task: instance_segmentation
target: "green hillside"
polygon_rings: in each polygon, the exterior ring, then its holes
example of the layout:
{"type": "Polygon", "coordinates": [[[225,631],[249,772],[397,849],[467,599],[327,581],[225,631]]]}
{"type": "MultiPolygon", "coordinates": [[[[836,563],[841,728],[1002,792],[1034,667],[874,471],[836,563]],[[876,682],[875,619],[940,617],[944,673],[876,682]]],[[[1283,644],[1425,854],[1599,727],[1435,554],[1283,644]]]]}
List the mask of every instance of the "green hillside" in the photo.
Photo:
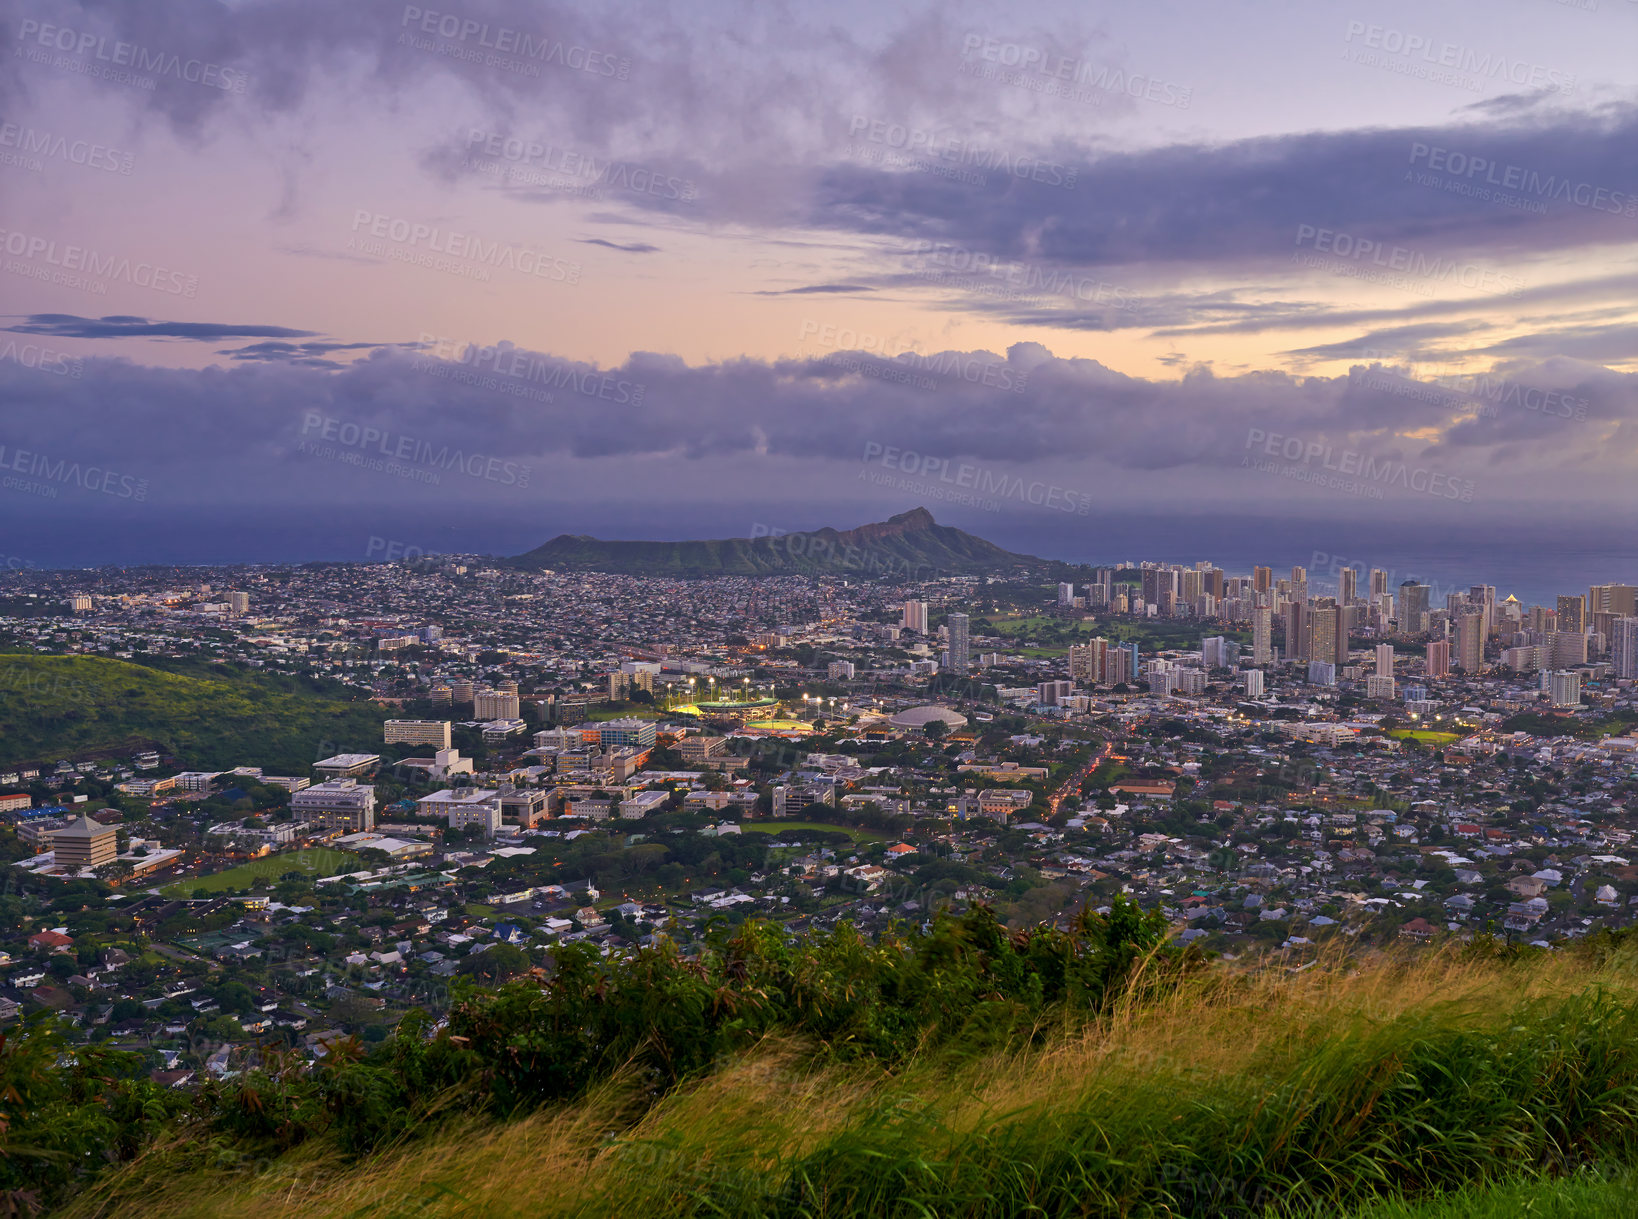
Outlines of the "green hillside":
{"type": "Polygon", "coordinates": [[[147,744],[175,754],[187,766],[206,769],[255,764],[276,773],[305,774],[313,761],[327,753],[375,747],[388,710],[369,701],[347,701],[299,679],[229,670],[208,677],[185,675],[105,657],[0,654],[0,765],[127,754],[147,744]]]}
{"type": "Polygon", "coordinates": [[[881,522],[843,531],[830,528],[775,536],[692,541],[606,541],[584,535],[561,535],[512,561],[518,565],[534,568],[612,572],[621,574],[691,576],[833,573],[837,574],[930,577],[941,574],[1002,574],[1044,562],[1032,556],[1016,554],[958,528],[938,525],[926,509],[918,508],[881,522]]]}

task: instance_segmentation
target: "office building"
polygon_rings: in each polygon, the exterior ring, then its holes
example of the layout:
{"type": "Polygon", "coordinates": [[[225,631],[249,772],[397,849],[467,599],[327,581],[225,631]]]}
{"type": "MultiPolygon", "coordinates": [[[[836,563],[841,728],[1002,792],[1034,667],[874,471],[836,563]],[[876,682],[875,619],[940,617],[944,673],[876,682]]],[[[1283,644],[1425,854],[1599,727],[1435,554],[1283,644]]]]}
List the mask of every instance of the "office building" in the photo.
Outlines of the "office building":
{"type": "Polygon", "coordinates": [[[913,631],[923,635],[927,634],[928,608],[926,601],[908,601],[903,604],[901,625],[902,629],[913,631]]]}
{"type": "Polygon", "coordinates": [[[451,747],[451,723],[446,721],[400,720],[388,720],[383,725],[384,743],[389,744],[397,743],[434,746],[441,749],[451,747]]]}
{"type": "Polygon", "coordinates": [[[416,801],[418,815],[425,817],[446,817],[449,829],[458,829],[473,825],[482,826],[486,837],[495,835],[502,825],[502,804],[500,791],[468,788],[459,790],[439,790],[416,801]]]}
{"type": "Polygon", "coordinates": [[[963,613],[952,613],[947,616],[946,622],[948,637],[949,667],[958,673],[965,673],[970,666],[969,639],[969,616],[963,613]]]}
{"type": "Polygon", "coordinates": [[[51,833],[49,838],[54,855],[54,863],[57,867],[96,868],[111,862],[117,857],[117,830],[112,826],[104,826],[84,814],[67,826],[51,833]]]}
{"type": "Polygon", "coordinates": [[[1441,678],[1449,675],[1450,667],[1450,642],[1442,639],[1428,642],[1426,653],[1425,673],[1429,678],[1441,678]]]}
{"type": "Polygon", "coordinates": [[[375,821],[375,790],[373,786],[359,784],[352,778],[341,778],[319,783],[293,794],[290,803],[292,813],[296,820],[316,823],[326,829],[352,833],[373,830],[375,821]]]}
{"type": "Polygon", "coordinates": [[[1037,691],[1037,701],[1040,705],[1049,706],[1059,706],[1062,700],[1072,696],[1074,692],[1074,683],[1070,681],[1058,680],[1050,680],[1038,684],[1037,691]]]}
{"type": "Polygon", "coordinates": [[[633,747],[639,749],[650,749],[656,744],[656,726],[653,721],[636,719],[608,720],[596,725],[599,735],[599,744],[604,749],[619,747],[633,747]]]}
{"type": "Polygon", "coordinates": [[[380,756],[375,754],[347,753],[332,756],[315,763],[312,769],[325,779],[330,780],[361,777],[373,771],[380,764],[380,756]]]}

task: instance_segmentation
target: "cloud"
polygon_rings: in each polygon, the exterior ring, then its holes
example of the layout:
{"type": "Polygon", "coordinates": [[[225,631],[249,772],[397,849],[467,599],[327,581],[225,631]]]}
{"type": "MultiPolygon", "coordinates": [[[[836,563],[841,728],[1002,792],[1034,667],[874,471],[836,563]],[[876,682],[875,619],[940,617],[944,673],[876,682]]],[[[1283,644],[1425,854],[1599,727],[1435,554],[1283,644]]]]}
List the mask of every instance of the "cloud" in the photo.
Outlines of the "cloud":
{"type": "Polygon", "coordinates": [[[16,332],[63,338],[119,338],[166,337],[213,341],[234,338],[303,338],[313,336],[315,332],[270,325],[251,325],[165,321],[155,321],[140,317],[117,315],[94,319],[65,314],[34,314],[21,324],[4,328],[16,332]]]}
{"type": "Polygon", "coordinates": [[[623,252],[643,254],[659,252],[661,247],[642,242],[627,244],[622,244],[599,238],[576,239],[584,244],[596,245],[623,252]]]}

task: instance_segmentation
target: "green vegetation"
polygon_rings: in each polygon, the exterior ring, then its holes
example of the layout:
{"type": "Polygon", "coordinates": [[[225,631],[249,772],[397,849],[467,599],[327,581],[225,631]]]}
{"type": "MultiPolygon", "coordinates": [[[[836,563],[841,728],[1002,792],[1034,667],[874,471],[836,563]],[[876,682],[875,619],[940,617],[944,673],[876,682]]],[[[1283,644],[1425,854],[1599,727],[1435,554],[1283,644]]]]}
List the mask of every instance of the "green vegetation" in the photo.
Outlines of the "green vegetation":
{"type": "Polygon", "coordinates": [[[1454,742],[1463,738],[1463,734],[1459,733],[1430,730],[1420,730],[1401,729],[1388,731],[1385,735],[1402,740],[1411,740],[1434,747],[1440,747],[1454,742]]]}
{"type": "MultiPolygon", "coordinates": [[[[72,1216],[492,1214],[693,1216],[1204,1215],[1442,1219],[1446,1216],[1631,1214],[1631,1171],[1638,1162],[1638,987],[1632,943],[1615,936],[1560,954],[1476,948],[1360,966],[1339,958],[1300,973],[1194,969],[1175,949],[1157,952],[1152,920],[1118,904],[1110,919],[1083,918],[1075,930],[1011,936],[981,912],[872,945],[845,930],[795,943],[750,923],[692,963],[661,947],[621,965],[577,946],[559,950],[556,976],[460,995],[443,1030],[416,1016],[370,1056],[344,1046],[315,1077],[279,1064],[210,1086],[187,1120],[131,1164],[78,1189],[64,1212],[72,1216]]],[[[58,1148],[73,1132],[23,1111],[12,1136],[58,1148]]]]}
{"type": "Polygon", "coordinates": [[[350,852],[324,848],[271,854],[214,874],[186,877],[164,888],[161,892],[170,897],[189,898],[202,889],[214,894],[250,889],[259,878],[272,885],[288,872],[295,871],[308,878],[331,876],[360,869],[360,857],[350,852]]]}
{"type": "Polygon", "coordinates": [[[873,831],[836,824],[824,824],[816,822],[780,820],[767,822],[741,822],[741,832],[773,834],[778,834],[785,830],[835,832],[849,835],[855,842],[882,841],[886,836],[873,831]]]}
{"type": "Polygon", "coordinates": [[[315,681],[224,667],[205,676],[177,673],[106,657],[0,654],[0,765],[99,754],[122,757],[148,741],[205,769],[257,764],[274,773],[303,773],[325,752],[376,746],[389,710],[367,700],[347,701],[315,681]]]}

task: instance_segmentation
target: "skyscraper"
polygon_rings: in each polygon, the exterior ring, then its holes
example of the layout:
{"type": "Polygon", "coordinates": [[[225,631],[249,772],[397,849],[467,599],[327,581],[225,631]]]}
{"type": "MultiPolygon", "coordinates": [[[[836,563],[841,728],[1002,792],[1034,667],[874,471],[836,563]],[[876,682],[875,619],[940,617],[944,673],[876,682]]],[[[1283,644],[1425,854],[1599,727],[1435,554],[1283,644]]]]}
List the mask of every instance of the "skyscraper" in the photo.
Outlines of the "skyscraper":
{"type": "Polygon", "coordinates": [[[1426,654],[1426,673],[1429,678],[1448,676],[1450,668],[1450,645],[1448,640],[1441,639],[1428,642],[1426,654]]]}
{"type": "Polygon", "coordinates": [[[1369,575],[1369,593],[1372,600],[1384,595],[1390,593],[1389,582],[1389,573],[1383,569],[1371,568],[1369,575]]]}
{"type": "Polygon", "coordinates": [[[1378,644],[1375,650],[1375,675],[1381,677],[1393,677],[1394,651],[1392,644],[1378,644]]]}
{"type": "Polygon", "coordinates": [[[947,616],[949,663],[951,668],[959,673],[965,673],[970,666],[969,645],[969,616],[963,613],[952,613],[947,616]]]}
{"type": "Polygon", "coordinates": [[[1266,605],[1258,605],[1252,610],[1253,630],[1253,646],[1252,663],[1259,665],[1270,663],[1272,659],[1271,632],[1272,608],[1266,605]]]}
{"type": "Polygon", "coordinates": [[[1485,619],[1482,611],[1475,607],[1460,614],[1456,620],[1456,664],[1468,675],[1480,673],[1483,665],[1484,636],[1483,629],[1485,619]]]}
{"type": "Polygon", "coordinates": [[[1632,616],[1638,613],[1638,586],[1614,584],[1590,587],[1585,611],[1589,614],[1602,612],[1623,616],[1632,616]]]}
{"type": "Polygon", "coordinates": [[[1586,624],[1585,616],[1586,600],[1583,595],[1558,596],[1556,606],[1559,631],[1579,633],[1584,632],[1586,624]]]}
{"type": "Polygon", "coordinates": [[[1271,591],[1273,584],[1271,568],[1266,566],[1255,566],[1253,572],[1253,590],[1258,593],[1271,591]]]}
{"type": "Polygon", "coordinates": [[[1339,603],[1345,605],[1351,604],[1357,597],[1357,570],[1350,566],[1344,566],[1339,573],[1338,598],[1339,603]]]}
{"type": "Polygon", "coordinates": [[[1614,675],[1620,678],[1638,678],[1638,616],[1617,616],[1613,622],[1609,638],[1609,653],[1614,675]]]}
{"type": "Polygon", "coordinates": [[[1058,584],[1057,601],[1058,606],[1069,606],[1073,603],[1075,585],[1071,582],[1061,582],[1058,584]]]}
{"type": "Polygon", "coordinates": [[[1286,660],[1298,660],[1307,659],[1309,654],[1308,609],[1305,600],[1294,598],[1286,606],[1285,625],[1284,656],[1286,660]]]}
{"type": "Polygon", "coordinates": [[[1417,634],[1427,630],[1427,619],[1429,608],[1430,587],[1407,579],[1400,585],[1396,610],[1400,631],[1411,634],[1417,634]]]}
{"type": "Polygon", "coordinates": [[[908,601],[903,604],[901,625],[903,630],[913,630],[921,634],[927,634],[928,607],[926,601],[908,601]]]}

